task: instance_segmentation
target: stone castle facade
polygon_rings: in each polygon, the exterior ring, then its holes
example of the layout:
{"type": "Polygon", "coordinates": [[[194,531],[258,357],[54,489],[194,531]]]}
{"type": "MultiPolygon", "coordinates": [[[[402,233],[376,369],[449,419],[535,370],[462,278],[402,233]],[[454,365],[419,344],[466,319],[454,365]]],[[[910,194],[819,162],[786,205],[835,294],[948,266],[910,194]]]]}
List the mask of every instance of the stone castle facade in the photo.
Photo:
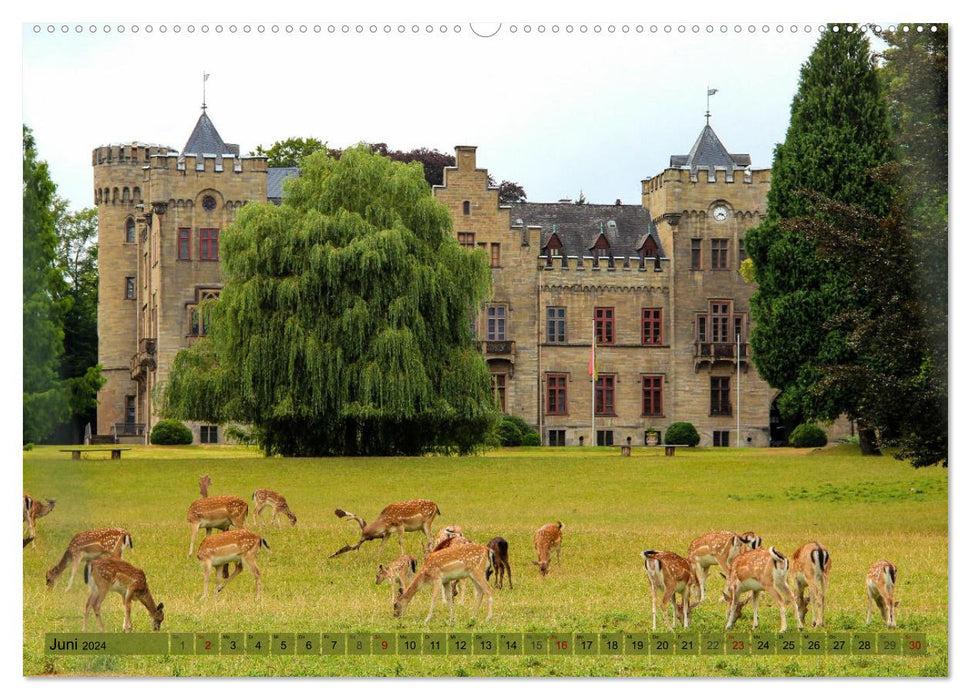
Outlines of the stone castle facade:
{"type": "MultiPolygon", "coordinates": [[[[707,445],[767,446],[776,436],[772,405],[776,392],[758,377],[748,351],[750,285],[740,275],[745,232],[763,219],[771,172],[752,169],[748,155],[729,153],[707,123],[688,155],[671,155],[670,168],[642,182],[641,204],[499,203],[498,189],[489,187],[487,170],[477,166],[475,146],[456,146],[456,166],[445,169],[443,184],[433,194],[451,210],[455,235],[463,246],[484,249],[492,265],[493,295],[480,309],[477,330],[502,410],[520,416],[539,430],[544,445],[644,444],[650,429],[662,431],[674,421],[691,421],[707,445]]],[[[164,382],[176,353],[207,332],[203,302],[220,294],[219,236],[246,201],[280,201],[283,180],[297,175],[295,168],[268,168],[265,156],[241,156],[237,145],[224,143],[204,110],[183,150],[144,144],[103,146],[93,150],[95,200],[99,214],[99,358],[108,382],[99,394],[98,435],[114,435],[118,441],[143,442],[156,420],[150,396],[164,382]]],[[[223,427],[192,424],[196,442],[225,442],[223,427]]]]}

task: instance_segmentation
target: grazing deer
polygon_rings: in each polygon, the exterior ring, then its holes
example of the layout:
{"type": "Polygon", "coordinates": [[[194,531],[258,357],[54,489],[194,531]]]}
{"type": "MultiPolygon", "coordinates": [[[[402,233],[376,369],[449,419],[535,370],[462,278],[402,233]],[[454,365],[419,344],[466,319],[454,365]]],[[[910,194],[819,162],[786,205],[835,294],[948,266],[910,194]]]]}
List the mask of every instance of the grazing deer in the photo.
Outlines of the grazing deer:
{"type": "Polygon", "coordinates": [[[148,587],[145,574],[142,570],[118,558],[109,557],[90,561],[85,567],[84,580],[89,586],[90,594],[85,605],[85,613],[82,631],[86,632],[89,611],[93,610],[101,633],[105,633],[105,629],[101,615],[101,606],[108,593],[112,591],[118,592],[124,600],[125,611],[122,632],[132,632],[131,607],[133,599],[141,602],[148,611],[152,621],[152,631],[159,631],[164,618],[163,603],[156,604],[148,587]]]}
{"type": "Polygon", "coordinates": [[[412,556],[405,554],[400,556],[387,567],[379,564],[375,584],[379,585],[385,580],[389,581],[392,594],[392,605],[396,599],[411,582],[417,570],[417,560],[412,556]]]}
{"type": "Polygon", "coordinates": [[[70,578],[66,590],[70,590],[79,566],[83,562],[102,557],[109,556],[120,559],[125,548],[133,549],[133,541],[129,532],[119,528],[104,528],[77,533],[71,540],[64,554],[59,562],[47,572],[46,579],[48,587],[53,587],[57,580],[68,564],[72,565],[70,578]]]}
{"type": "Polygon", "coordinates": [[[461,526],[454,524],[445,527],[438,531],[434,538],[426,545],[424,553],[426,555],[432,551],[439,549],[441,544],[447,540],[456,537],[464,537],[464,532],[461,526]]]}
{"type": "Polygon", "coordinates": [[[699,602],[705,601],[705,585],[709,568],[714,565],[718,565],[726,579],[732,562],[742,551],[759,549],[762,539],[750,531],[740,535],[730,531],[712,531],[692,541],[689,546],[687,559],[692,566],[699,584],[701,596],[699,602]]]}
{"type": "Polygon", "coordinates": [[[562,542],[562,533],[563,523],[558,520],[557,522],[544,525],[534,534],[534,546],[537,552],[538,561],[532,562],[538,566],[541,575],[545,576],[549,569],[551,556],[551,552],[555,549],[557,557],[557,564],[560,564],[560,550],[562,542]]]}
{"type": "MultiPolygon", "coordinates": [[[[24,540],[24,547],[36,539],[36,520],[49,514],[54,508],[56,503],[56,499],[51,499],[45,504],[33,498],[28,494],[23,494],[23,522],[26,523],[27,531],[27,536],[24,540]]],[[[32,545],[36,548],[36,543],[32,545]]]]}
{"type": "Polygon", "coordinates": [[[900,602],[894,599],[895,584],[897,575],[897,570],[893,563],[886,560],[879,560],[870,567],[866,576],[866,590],[868,602],[866,624],[870,624],[872,605],[876,604],[888,628],[896,628],[896,623],[895,611],[900,602]]]}
{"type": "Polygon", "coordinates": [[[652,596],[652,629],[656,629],[657,603],[657,594],[659,590],[662,595],[661,607],[665,622],[671,631],[676,625],[680,614],[684,628],[688,628],[690,621],[690,611],[701,602],[691,603],[692,595],[699,595],[699,584],[695,574],[688,560],[672,552],[645,550],[642,554],[652,596]],[[672,607],[672,622],[668,621],[665,611],[669,603],[672,607]],[[681,605],[676,604],[676,593],[681,593],[681,605]]]}
{"type": "Polygon", "coordinates": [[[221,568],[224,581],[216,589],[217,594],[236,576],[241,572],[244,564],[253,574],[256,580],[256,598],[259,598],[261,591],[261,574],[256,562],[256,556],[262,546],[270,550],[268,543],[259,535],[243,528],[209,535],[201,542],[197,556],[203,567],[204,573],[204,589],[202,600],[207,598],[211,568],[216,567],[216,576],[218,581],[221,568]],[[228,574],[228,564],[236,564],[233,574],[228,574]]]}
{"type": "Polygon", "coordinates": [[[272,522],[279,526],[279,515],[285,515],[290,521],[292,526],[296,525],[297,519],[295,515],[290,509],[284,496],[277,492],[267,489],[258,489],[253,494],[254,507],[253,516],[253,522],[256,523],[259,518],[262,522],[260,516],[263,510],[268,507],[273,508],[272,522]]]}
{"type": "Polygon", "coordinates": [[[478,594],[473,617],[477,615],[484,595],[488,597],[488,610],[486,621],[490,620],[492,615],[492,590],[487,580],[487,575],[493,566],[493,552],[486,546],[473,543],[460,543],[429,554],[426,558],[421,568],[406,590],[395,598],[393,608],[395,617],[402,617],[410,601],[418,590],[429,585],[433,586],[430,609],[425,621],[426,625],[432,618],[436,599],[441,591],[445,593],[450,613],[450,623],[454,618],[454,610],[451,589],[446,583],[465,578],[470,578],[476,587],[478,594]]]}
{"type": "Polygon", "coordinates": [[[212,496],[199,499],[192,503],[188,509],[187,518],[190,528],[190,547],[188,556],[192,555],[195,538],[200,528],[205,528],[207,538],[211,533],[213,529],[227,530],[232,526],[239,528],[243,527],[248,514],[248,504],[243,500],[233,496],[212,496]]]}
{"type": "Polygon", "coordinates": [[[379,552],[383,549],[385,543],[392,533],[397,533],[401,555],[404,554],[403,537],[404,532],[423,531],[430,545],[432,541],[431,523],[440,512],[438,506],[432,501],[417,499],[404,502],[390,504],[383,510],[376,520],[369,524],[357,516],[340,509],[334,511],[339,518],[346,518],[356,521],[362,530],[360,540],[353,547],[347,544],[329,557],[332,558],[349,551],[357,550],[364,542],[380,538],[382,542],[379,552]]]}
{"type": "Polygon", "coordinates": [[[494,537],[487,545],[494,553],[495,574],[496,588],[501,590],[503,586],[503,576],[504,572],[508,576],[509,588],[513,588],[511,569],[508,558],[508,544],[506,540],[501,537],[494,537]]]}
{"type": "Polygon", "coordinates": [[[822,627],[824,623],[825,596],[831,564],[829,551],[817,542],[804,544],[792,555],[790,567],[794,577],[794,593],[799,620],[803,622],[809,607],[803,594],[808,586],[809,592],[809,602],[813,610],[812,627],[822,627]]]}
{"type": "Polygon", "coordinates": [[[753,614],[753,629],[758,627],[758,597],[760,592],[766,591],[779,603],[781,619],[780,633],[787,631],[786,603],[792,604],[800,632],[803,627],[792,593],[787,584],[789,560],[772,546],[769,550],[757,549],[745,551],[736,557],[732,562],[729,569],[727,594],[728,610],[726,630],[732,627],[740,609],[739,596],[745,591],[752,590],[753,614]]]}

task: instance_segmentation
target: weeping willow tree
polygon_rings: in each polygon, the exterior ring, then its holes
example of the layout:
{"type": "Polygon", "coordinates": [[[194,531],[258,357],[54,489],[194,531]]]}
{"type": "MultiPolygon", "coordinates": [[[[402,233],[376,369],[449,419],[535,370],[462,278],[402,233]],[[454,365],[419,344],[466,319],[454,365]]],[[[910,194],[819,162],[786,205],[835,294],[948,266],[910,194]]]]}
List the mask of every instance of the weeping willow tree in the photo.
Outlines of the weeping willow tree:
{"type": "Polygon", "coordinates": [[[464,250],[452,236],[449,211],[434,199],[419,164],[394,163],[361,147],[345,151],[338,161],[320,152],[302,161],[301,177],[290,182],[281,206],[248,203],[221,238],[224,286],[219,300],[202,312],[211,314],[210,335],[178,354],[159,404],[163,414],[187,420],[247,423],[265,453],[298,456],[337,455],[416,455],[432,451],[465,453],[483,441],[497,419],[487,366],[475,344],[471,316],[489,292],[490,276],[484,253],[464,250]]]}

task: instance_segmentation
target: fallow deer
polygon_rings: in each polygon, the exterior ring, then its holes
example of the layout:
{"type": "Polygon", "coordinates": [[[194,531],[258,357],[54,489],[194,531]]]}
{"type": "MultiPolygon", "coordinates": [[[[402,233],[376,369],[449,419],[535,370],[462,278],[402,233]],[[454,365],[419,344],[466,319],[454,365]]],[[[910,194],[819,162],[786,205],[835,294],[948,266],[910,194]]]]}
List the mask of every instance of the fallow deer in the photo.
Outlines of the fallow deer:
{"type": "Polygon", "coordinates": [[[391,533],[397,533],[400,550],[400,554],[404,554],[403,536],[404,532],[423,531],[428,543],[432,542],[431,523],[440,512],[438,506],[432,501],[417,499],[404,502],[390,504],[383,510],[376,520],[369,524],[359,517],[340,509],[334,511],[339,518],[346,518],[356,521],[362,530],[360,540],[353,547],[347,544],[329,557],[332,558],[349,551],[357,550],[365,541],[382,539],[381,551],[391,533]]]}
{"type": "Polygon", "coordinates": [[[453,538],[457,536],[464,536],[464,532],[461,526],[456,524],[452,524],[442,528],[438,531],[432,540],[426,545],[424,554],[427,554],[438,549],[445,540],[453,538]]]}
{"type": "Polygon", "coordinates": [[[544,525],[534,534],[534,546],[537,552],[538,561],[532,562],[539,567],[540,574],[544,576],[548,573],[551,557],[551,552],[555,550],[557,557],[557,564],[560,564],[560,550],[562,542],[562,533],[563,523],[557,519],[557,522],[544,525]]]}
{"type": "Polygon", "coordinates": [[[758,597],[760,592],[767,591],[777,602],[780,608],[781,624],[780,633],[787,631],[786,604],[791,604],[797,619],[798,629],[802,631],[803,625],[787,582],[789,567],[789,559],[772,546],[769,550],[757,549],[745,551],[736,557],[730,565],[726,598],[728,603],[726,630],[732,627],[740,609],[739,598],[741,593],[751,590],[753,606],[753,629],[758,627],[758,597]]]}
{"type": "Polygon", "coordinates": [[[199,486],[200,494],[202,498],[206,498],[209,496],[208,491],[209,486],[211,486],[211,479],[208,474],[204,475],[200,478],[199,486]]]}
{"type": "MultiPolygon", "coordinates": [[[[35,499],[28,494],[23,494],[23,523],[26,523],[27,531],[27,536],[24,540],[24,546],[36,540],[36,520],[45,516],[53,510],[56,504],[56,499],[48,499],[46,504],[35,499]]],[[[32,547],[37,547],[35,542],[32,547]]]]}
{"type": "Polygon", "coordinates": [[[118,528],[104,528],[77,533],[71,540],[64,554],[59,562],[47,572],[46,579],[48,587],[53,587],[62,572],[71,564],[71,573],[66,591],[70,590],[79,566],[84,562],[101,557],[109,556],[120,559],[125,548],[133,549],[133,541],[131,535],[125,530],[118,528]]]}
{"type": "Polygon", "coordinates": [[[82,631],[86,632],[89,611],[93,610],[101,633],[105,633],[105,629],[101,615],[101,606],[108,593],[112,591],[118,592],[123,598],[125,609],[122,631],[127,633],[133,630],[131,619],[131,603],[137,600],[145,606],[151,618],[153,631],[159,631],[164,618],[163,603],[156,604],[149,589],[144,571],[118,558],[109,557],[90,561],[86,566],[84,573],[84,580],[89,586],[90,594],[85,605],[85,613],[82,631]]]}
{"type": "Polygon", "coordinates": [[[454,620],[454,609],[449,582],[469,577],[476,587],[478,595],[473,617],[477,615],[484,595],[488,597],[488,610],[486,621],[490,620],[492,615],[492,590],[487,580],[487,574],[493,566],[493,552],[486,546],[473,543],[462,543],[428,554],[421,568],[406,590],[395,599],[393,608],[395,618],[403,615],[410,601],[418,590],[429,585],[433,586],[430,609],[424,623],[429,622],[432,618],[436,599],[441,591],[446,592],[446,599],[450,612],[450,621],[454,620]]]}
{"type": "Polygon", "coordinates": [[[494,537],[487,545],[494,553],[495,574],[496,588],[502,590],[504,573],[507,575],[510,589],[513,588],[511,569],[508,558],[508,543],[503,537],[494,537]]]}
{"type": "Polygon", "coordinates": [[[190,547],[188,557],[192,555],[195,538],[200,528],[205,528],[207,537],[211,535],[212,529],[227,530],[232,526],[243,529],[248,513],[248,504],[241,499],[234,496],[213,496],[199,499],[192,503],[188,509],[187,520],[190,526],[190,547]]]}
{"type": "Polygon", "coordinates": [[[705,585],[709,568],[713,565],[718,565],[726,579],[732,562],[742,551],[758,549],[761,545],[761,538],[751,532],[747,532],[740,535],[730,531],[712,531],[696,539],[689,545],[687,558],[694,570],[700,589],[701,596],[699,602],[705,601],[705,585]]]}
{"type": "Polygon", "coordinates": [[[417,560],[410,555],[405,554],[400,556],[387,567],[379,564],[375,582],[376,586],[388,579],[391,588],[392,604],[397,596],[403,593],[405,587],[409,585],[417,570],[417,560]]]}
{"type": "Polygon", "coordinates": [[[211,569],[216,566],[216,577],[218,582],[221,568],[224,581],[216,589],[217,594],[236,576],[241,572],[244,564],[253,574],[256,580],[256,598],[259,598],[261,591],[261,574],[256,562],[256,557],[261,547],[271,550],[268,543],[259,535],[243,528],[209,535],[201,542],[197,556],[203,567],[204,573],[204,589],[202,600],[207,598],[211,569]],[[227,574],[229,564],[236,564],[233,574],[227,574]]]}
{"type": "Polygon", "coordinates": [[[808,607],[804,594],[805,590],[809,588],[809,603],[812,607],[812,627],[822,627],[824,623],[825,597],[831,565],[831,558],[828,550],[817,542],[803,544],[792,556],[790,566],[794,580],[794,595],[799,619],[804,623],[808,607]]]}
{"type": "Polygon", "coordinates": [[[886,560],[879,560],[870,567],[866,576],[865,586],[868,602],[866,624],[870,624],[872,608],[875,603],[889,629],[896,627],[896,607],[900,604],[894,598],[897,570],[894,564],[886,560]]]}
{"type": "Polygon", "coordinates": [[[258,519],[262,522],[260,517],[263,510],[268,507],[271,507],[273,512],[272,521],[274,524],[279,525],[279,517],[281,514],[287,517],[290,521],[292,526],[296,525],[297,519],[294,513],[291,511],[285,498],[282,494],[268,489],[258,489],[253,494],[254,507],[253,516],[253,522],[256,523],[258,519]]]}
{"type": "Polygon", "coordinates": [[[652,598],[652,629],[656,629],[657,603],[658,591],[662,594],[661,607],[665,622],[672,632],[680,615],[683,628],[688,628],[690,621],[690,611],[701,602],[691,603],[691,597],[699,595],[699,584],[695,574],[688,560],[672,552],[646,550],[641,553],[643,558],[652,598]],[[666,616],[666,609],[669,603],[672,607],[672,620],[669,622],[666,616]],[[676,604],[676,593],[681,593],[681,605],[676,604]]]}

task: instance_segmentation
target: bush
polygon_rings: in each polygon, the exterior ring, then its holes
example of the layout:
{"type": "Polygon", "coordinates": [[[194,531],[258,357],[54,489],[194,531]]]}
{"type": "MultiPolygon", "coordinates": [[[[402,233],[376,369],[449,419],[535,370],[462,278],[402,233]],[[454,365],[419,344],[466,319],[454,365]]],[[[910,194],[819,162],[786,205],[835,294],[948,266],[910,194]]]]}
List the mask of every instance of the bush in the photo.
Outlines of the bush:
{"type": "Polygon", "coordinates": [[[541,442],[539,434],[525,422],[522,418],[512,415],[504,415],[498,427],[498,435],[501,446],[539,446],[541,442]]]}
{"type": "Polygon", "coordinates": [[[805,423],[797,426],[792,432],[789,437],[789,445],[795,447],[824,447],[827,443],[827,437],[824,431],[813,423],[805,423]]]}
{"type": "Polygon", "coordinates": [[[692,447],[697,446],[700,441],[700,436],[695,427],[689,422],[676,422],[669,426],[664,435],[664,440],[665,444],[687,445],[692,447]]]}
{"type": "Polygon", "coordinates": [[[174,420],[163,420],[156,424],[151,431],[150,440],[151,444],[156,445],[181,445],[192,444],[193,438],[191,430],[181,422],[174,420]]]}

